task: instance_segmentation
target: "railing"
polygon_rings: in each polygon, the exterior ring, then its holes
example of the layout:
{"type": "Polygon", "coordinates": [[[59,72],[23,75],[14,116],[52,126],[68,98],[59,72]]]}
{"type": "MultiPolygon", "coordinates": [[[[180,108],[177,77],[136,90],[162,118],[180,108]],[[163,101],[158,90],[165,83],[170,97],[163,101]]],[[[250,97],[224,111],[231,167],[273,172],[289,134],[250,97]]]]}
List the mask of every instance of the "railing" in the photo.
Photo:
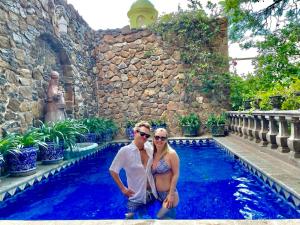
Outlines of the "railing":
{"type": "Polygon", "coordinates": [[[229,127],[230,131],[242,137],[261,144],[261,146],[269,146],[273,149],[276,149],[284,153],[289,153],[295,158],[300,158],[300,110],[284,110],[262,111],[257,110],[255,111],[231,111],[227,112],[229,119],[229,127]]]}

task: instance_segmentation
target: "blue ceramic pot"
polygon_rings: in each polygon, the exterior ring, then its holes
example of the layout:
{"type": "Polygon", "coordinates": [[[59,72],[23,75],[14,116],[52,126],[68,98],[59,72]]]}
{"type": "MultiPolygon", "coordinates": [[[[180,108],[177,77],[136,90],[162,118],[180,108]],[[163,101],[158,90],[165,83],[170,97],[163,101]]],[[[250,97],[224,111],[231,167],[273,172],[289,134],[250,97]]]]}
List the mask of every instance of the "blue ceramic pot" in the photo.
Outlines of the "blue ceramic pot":
{"type": "Polygon", "coordinates": [[[36,147],[25,147],[27,148],[22,148],[21,147],[20,152],[10,152],[6,155],[6,159],[8,168],[8,172],[9,172],[11,176],[25,176],[33,174],[36,172],[36,168],[37,154],[38,148],[36,147]]]}
{"type": "Polygon", "coordinates": [[[53,164],[58,163],[62,161],[64,156],[63,154],[64,150],[63,142],[56,143],[54,142],[45,142],[47,143],[47,147],[40,146],[40,152],[41,160],[43,164],[53,164]]]}
{"type": "Polygon", "coordinates": [[[129,140],[133,140],[134,138],[134,132],[133,127],[127,127],[125,131],[126,135],[129,140]]]}

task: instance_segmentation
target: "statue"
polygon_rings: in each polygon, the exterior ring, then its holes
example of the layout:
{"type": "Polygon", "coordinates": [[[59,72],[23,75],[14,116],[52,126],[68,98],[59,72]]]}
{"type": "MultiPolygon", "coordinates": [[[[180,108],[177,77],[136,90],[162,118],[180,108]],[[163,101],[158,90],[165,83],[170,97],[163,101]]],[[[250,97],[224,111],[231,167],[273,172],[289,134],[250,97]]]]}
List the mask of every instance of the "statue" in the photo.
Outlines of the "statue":
{"type": "Polygon", "coordinates": [[[65,103],[63,93],[58,87],[59,83],[59,73],[55,71],[52,71],[51,74],[51,79],[50,79],[48,88],[47,93],[47,98],[46,102],[47,104],[46,109],[45,122],[53,122],[62,120],[66,119],[65,107],[65,103]]]}

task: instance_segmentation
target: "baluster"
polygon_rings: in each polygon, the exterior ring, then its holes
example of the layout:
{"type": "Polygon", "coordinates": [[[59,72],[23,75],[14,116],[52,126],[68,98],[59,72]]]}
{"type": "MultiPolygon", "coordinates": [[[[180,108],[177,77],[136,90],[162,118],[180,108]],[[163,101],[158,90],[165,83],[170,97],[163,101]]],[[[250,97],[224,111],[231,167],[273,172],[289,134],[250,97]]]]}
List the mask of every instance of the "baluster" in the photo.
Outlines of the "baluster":
{"type": "Polygon", "coordinates": [[[259,136],[262,141],[262,147],[266,147],[268,144],[268,142],[266,137],[268,130],[268,122],[266,118],[264,117],[266,116],[261,116],[261,129],[259,133],[259,136]]]}
{"type": "Polygon", "coordinates": [[[249,138],[248,137],[248,119],[246,115],[243,115],[243,119],[242,134],[243,134],[245,139],[249,138]]]}
{"type": "Polygon", "coordinates": [[[254,138],[254,128],[253,130],[254,126],[253,117],[249,115],[248,118],[248,132],[249,140],[251,140],[251,142],[254,138]]]}
{"type": "Polygon", "coordinates": [[[299,118],[295,117],[292,117],[291,122],[291,135],[288,139],[288,146],[292,152],[293,157],[296,158],[300,158],[300,123],[299,118]]]}
{"type": "Polygon", "coordinates": [[[288,148],[287,141],[287,140],[289,136],[288,129],[288,125],[287,121],[284,116],[279,116],[279,131],[277,136],[276,137],[276,141],[279,147],[281,152],[288,152],[291,150],[288,148]]]}
{"type": "Polygon", "coordinates": [[[267,139],[270,144],[272,149],[276,149],[278,146],[276,142],[276,135],[278,134],[278,130],[276,125],[276,121],[274,117],[275,116],[269,116],[269,132],[267,134],[267,139]]]}
{"type": "Polygon", "coordinates": [[[233,118],[230,114],[228,117],[229,121],[229,130],[232,131],[233,131],[233,126],[234,126],[233,122],[233,118]]]}
{"type": "Polygon", "coordinates": [[[254,129],[254,135],[255,141],[256,143],[260,143],[261,141],[260,136],[259,138],[259,133],[261,129],[261,122],[258,116],[255,115],[254,118],[254,126],[253,131],[254,129]]]}
{"type": "Polygon", "coordinates": [[[243,136],[242,129],[243,124],[243,120],[241,115],[238,115],[239,124],[238,127],[238,132],[239,136],[243,137],[241,136],[243,136]]]}

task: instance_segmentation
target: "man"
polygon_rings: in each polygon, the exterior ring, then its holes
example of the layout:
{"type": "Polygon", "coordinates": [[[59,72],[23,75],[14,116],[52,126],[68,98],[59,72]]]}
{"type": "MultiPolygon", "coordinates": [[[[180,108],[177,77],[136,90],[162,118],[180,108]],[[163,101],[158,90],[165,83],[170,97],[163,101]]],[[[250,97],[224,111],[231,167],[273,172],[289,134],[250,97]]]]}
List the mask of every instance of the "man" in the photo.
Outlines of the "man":
{"type": "Polygon", "coordinates": [[[150,136],[150,126],[148,122],[143,121],[136,124],[134,128],[134,139],[132,143],[128,145],[123,147],[119,150],[112,163],[109,169],[110,173],[118,187],[125,196],[128,197],[128,204],[127,202],[128,213],[126,213],[126,218],[133,218],[134,214],[140,207],[153,200],[153,196],[157,199],[157,194],[153,177],[151,171],[151,167],[153,159],[153,149],[151,144],[147,140],[150,136]],[[124,169],[126,173],[128,188],[124,185],[119,176],[119,170],[124,169]]]}

